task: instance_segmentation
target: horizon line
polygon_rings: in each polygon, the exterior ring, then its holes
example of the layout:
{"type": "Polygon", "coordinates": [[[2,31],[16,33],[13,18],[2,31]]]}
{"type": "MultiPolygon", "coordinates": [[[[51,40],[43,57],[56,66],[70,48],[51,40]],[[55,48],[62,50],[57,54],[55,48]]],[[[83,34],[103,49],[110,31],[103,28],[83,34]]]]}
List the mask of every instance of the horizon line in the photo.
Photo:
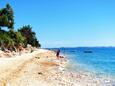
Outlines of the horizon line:
{"type": "Polygon", "coordinates": [[[115,46],[76,46],[72,47],[74,46],[70,47],[71,46],[67,47],[68,46],[64,47],[40,47],[43,48],[73,48],[86,47],[93,47],[91,48],[96,47],[105,47],[105,48],[109,47],[113,47],[114,49],[115,46]]]}

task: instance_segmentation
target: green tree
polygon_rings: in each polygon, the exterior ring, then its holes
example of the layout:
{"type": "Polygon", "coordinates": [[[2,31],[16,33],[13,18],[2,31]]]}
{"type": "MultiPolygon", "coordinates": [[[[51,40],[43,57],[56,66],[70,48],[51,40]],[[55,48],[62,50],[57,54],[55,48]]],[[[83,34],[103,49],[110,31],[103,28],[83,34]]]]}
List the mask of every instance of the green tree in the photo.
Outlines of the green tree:
{"type": "Polygon", "coordinates": [[[38,40],[37,40],[35,32],[32,31],[32,27],[29,25],[25,25],[27,26],[24,26],[17,30],[26,38],[26,40],[25,45],[30,44],[35,47],[41,47],[41,46],[38,40]]]}
{"type": "Polygon", "coordinates": [[[3,27],[7,27],[13,29],[14,27],[14,15],[13,10],[9,4],[7,4],[5,8],[1,9],[0,10],[0,26],[3,27]]]}
{"type": "Polygon", "coordinates": [[[17,47],[20,43],[22,43],[22,44],[26,41],[24,36],[19,32],[15,32],[14,29],[10,29],[8,32],[9,37],[12,38],[12,39],[17,47]]]}
{"type": "Polygon", "coordinates": [[[17,46],[21,43],[22,44],[24,44],[25,40],[26,41],[24,36],[21,36],[23,35],[19,32],[16,32],[16,37],[15,41],[17,46]]]}
{"type": "Polygon", "coordinates": [[[9,37],[6,31],[5,33],[1,32],[0,32],[0,40],[1,46],[5,46],[7,49],[7,47],[15,44],[15,43],[12,38],[9,37]]]}
{"type": "Polygon", "coordinates": [[[38,40],[37,40],[35,32],[32,31],[32,27],[29,25],[24,26],[19,29],[18,31],[14,31],[14,14],[13,10],[9,4],[7,4],[5,8],[0,9],[0,46],[2,46],[2,45],[7,48],[10,47],[18,46],[20,43],[25,45],[26,46],[28,44],[30,44],[35,47],[41,47],[41,46],[38,40]],[[2,27],[6,27],[9,28],[9,31],[6,31],[2,29],[2,27]]]}

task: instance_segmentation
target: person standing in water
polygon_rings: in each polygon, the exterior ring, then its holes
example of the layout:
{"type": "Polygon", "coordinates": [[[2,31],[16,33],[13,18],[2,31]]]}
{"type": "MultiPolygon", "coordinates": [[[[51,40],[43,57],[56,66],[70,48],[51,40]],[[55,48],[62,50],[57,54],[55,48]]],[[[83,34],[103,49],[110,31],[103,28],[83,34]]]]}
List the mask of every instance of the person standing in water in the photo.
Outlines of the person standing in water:
{"type": "Polygon", "coordinates": [[[60,51],[59,48],[56,52],[56,56],[59,60],[60,51]]]}

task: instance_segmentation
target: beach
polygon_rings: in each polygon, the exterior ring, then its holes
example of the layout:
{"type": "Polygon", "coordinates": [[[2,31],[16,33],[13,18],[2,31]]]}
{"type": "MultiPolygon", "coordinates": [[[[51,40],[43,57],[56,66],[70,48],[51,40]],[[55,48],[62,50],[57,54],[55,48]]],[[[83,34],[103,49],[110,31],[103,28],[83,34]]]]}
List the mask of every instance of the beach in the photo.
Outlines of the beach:
{"type": "Polygon", "coordinates": [[[8,0],[1,0],[0,3],[0,86],[115,86],[115,28],[115,0],[110,1],[108,0],[49,0],[14,0],[16,1],[8,0]]]}
{"type": "Polygon", "coordinates": [[[64,58],[57,59],[56,55],[55,57],[55,52],[53,51],[42,49],[37,49],[37,50],[31,53],[25,53],[20,56],[16,56],[8,58],[0,58],[0,86],[114,86],[113,80],[105,78],[99,78],[95,75],[91,74],[93,73],[85,72],[85,73],[80,71],[76,72],[73,72],[69,71],[66,69],[70,64],[68,59],[64,57],[64,58]]]}
{"type": "Polygon", "coordinates": [[[8,58],[0,58],[0,86],[39,86],[37,85],[44,86],[55,86],[53,85],[60,86],[64,86],[62,85],[67,84],[67,86],[71,86],[72,83],[71,83],[67,81],[62,81],[62,77],[61,76],[64,70],[64,66],[66,65],[67,61],[65,58],[60,59],[62,60],[57,60],[56,55],[55,57],[55,52],[47,50],[39,49],[39,50],[32,52],[34,53],[29,53],[23,54],[20,56],[16,56],[8,58]]]}

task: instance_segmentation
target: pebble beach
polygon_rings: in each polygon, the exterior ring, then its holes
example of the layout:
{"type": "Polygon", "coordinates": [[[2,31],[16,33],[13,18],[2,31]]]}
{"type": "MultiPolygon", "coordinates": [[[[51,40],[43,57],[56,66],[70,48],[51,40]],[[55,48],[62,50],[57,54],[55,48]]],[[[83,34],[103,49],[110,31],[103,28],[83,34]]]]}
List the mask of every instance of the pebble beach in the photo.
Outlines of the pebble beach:
{"type": "Polygon", "coordinates": [[[87,72],[82,72],[80,71],[76,72],[68,71],[67,69],[69,65],[70,64],[68,59],[66,57],[58,59],[56,58],[55,53],[54,51],[47,50],[41,49],[39,49],[31,53],[22,54],[21,56],[16,56],[8,58],[0,58],[0,86],[115,86],[115,79],[111,79],[107,77],[98,77],[95,75],[91,73],[87,72]]]}

